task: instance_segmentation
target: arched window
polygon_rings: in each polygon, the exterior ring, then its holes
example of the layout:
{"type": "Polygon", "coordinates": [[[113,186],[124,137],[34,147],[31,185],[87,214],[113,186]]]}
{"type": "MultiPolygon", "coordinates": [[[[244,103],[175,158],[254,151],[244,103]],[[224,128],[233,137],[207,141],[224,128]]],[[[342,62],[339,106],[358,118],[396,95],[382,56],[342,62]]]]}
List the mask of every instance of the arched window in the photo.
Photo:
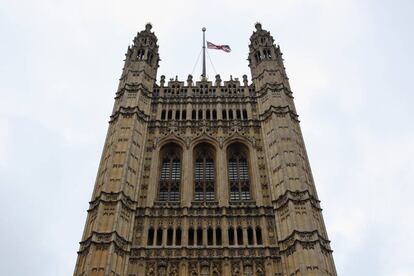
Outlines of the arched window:
{"type": "Polygon", "coordinates": [[[243,245],[243,231],[241,227],[238,227],[237,230],[237,244],[239,245],[243,245]]]}
{"type": "Polygon", "coordinates": [[[176,202],[180,200],[181,169],[181,150],[176,144],[170,144],[163,147],[161,151],[161,168],[159,188],[159,200],[162,201],[176,202]]]}
{"type": "Polygon", "coordinates": [[[257,245],[261,245],[263,244],[262,233],[262,232],[260,227],[256,227],[256,237],[257,245]]]}
{"type": "Polygon", "coordinates": [[[166,110],[162,110],[161,115],[161,120],[165,120],[166,118],[166,110]]]}
{"type": "Polygon", "coordinates": [[[154,244],[154,228],[152,227],[150,227],[148,231],[147,241],[147,245],[149,246],[154,244]]]}
{"type": "Polygon", "coordinates": [[[172,228],[168,228],[167,233],[167,246],[172,246],[173,244],[173,230],[172,228]]]}
{"type": "Polygon", "coordinates": [[[168,113],[168,119],[172,119],[172,110],[169,110],[168,113]]]}
{"type": "Polygon", "coordinates": [[[180,246],[181,245],[181,241],[182,233],[181,228],[177,228],[175,234],[175,244],[176,246],[180,246]]]}
{"type": "Polygon", "coordinates": [[[251,200],[249,174],[247,156],[248,151],[246,147],[238,142],[234,144],[230,145],[227,152],[228,156],[228,170],[230,189],[230,201],[251,200]]]}
{"type": "Polygon", "coordinates": [[[195,149],[194,153],[195,165],[195,183],[194,187],[195,197],[195,201],[215,201],[215,172],[214,151],[212,147],[205,143],[203,143],[198,145],[195,149]]]}
{"type": "Polygon", "coordinates": [[[163,230],[162,228],[158,228],[157,231],[156,245],[159,246],[163,245],[162,244],[163,236],[163,230]]]}
{"type": "Polygon", "coordinates": [[[216,231],[216,245],[222,245],[222,237],[221,228],[219,227],[217,227],[215,231],[216,231]]]}
{"type": "Polygon", "coordinates": [[[195,120],[196,120],[196,110],[192,110],[192,119],[195,120]]]}
{"type": "Polygon", "coordinates": [[[253,235],[254,237],[253,229],[250,227],[248,227],[247,231],[248,245],[254,245],[254,239],[253,235]]]}
{"type": "Polygon", "coordinates": [[[227,113],[225,109],[223,110],[222,111],[222,119],[225,120],[227,119],[227,113]]]}
{"type": "Polygon", "coordinates": [[[213,120],[216,120],[217,118],[217,111],[214,109],[212,112],[212,116],[213,120]]]}
{"type": "Polygon", "coordinates": [[[193,246],[194,244],[194,230],[191,226],[188,231],[188,244],[189,246],[193,246]]]}
{"type": "Polygon", "coordinates": [[[198,228],[197,231],[197,245],[200,246],[203,244],[203,230],[202,228],[198,228]]]}
{"type": "Polygon", "coordinates": [[[237,119],[241,119],[241,112],[238,108],[236,111],[236,115],[237,119]]]}
{"type": "Polygon", "coordinates": [[[143,60],[144,55],[145,51],[143,49],[139,49],[137,53],[137,57],[139,60],[143,60]]]}
{"type": "Polygon", "coordinates": [[[248,119],[247,110],[245,109],[243,109],[243,119],[246,120],[248,119]]]}
{"type": "Polygon", "coordinates": [[[229,119],[232,120],[233,118],[233,111],[231,108],[229,111],[229,119]]]}
{"type": "Polygon", "coordinates": [[[228,235],[229,245],[235,245],[234,229],[235,228],[231,227],[228,230],[228,235]]]}
{"type": "Polygon", "coordinates": [[[211,246],[212,245],[214,244],[213,239],[213,230],[210,226],[207,230],[207,244],[211,246]]]}
{"type": "Polygon", "coordinates": [[[198,120],[202,120],[203,118],[203,114],[202,110],[199,110],[198,113],[198,120]]]}
{"type": "Polygon", "coordinates": [[[178,110],[176,110],[175,119],[178,120],[179,120],[180,116],[180,111],[178,110]]]}
{"type": "Polygon", "coordinates": [[[186,110],[183,110],[182,113],[182,120],[186,120],[186,110]]]}

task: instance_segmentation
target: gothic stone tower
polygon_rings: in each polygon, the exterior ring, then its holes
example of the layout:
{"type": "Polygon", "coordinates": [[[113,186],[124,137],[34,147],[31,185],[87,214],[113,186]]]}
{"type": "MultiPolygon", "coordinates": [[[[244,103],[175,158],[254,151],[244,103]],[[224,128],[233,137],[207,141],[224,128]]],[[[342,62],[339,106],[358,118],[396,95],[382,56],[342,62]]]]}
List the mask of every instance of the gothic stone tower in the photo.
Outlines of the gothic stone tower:
{"type": "Polygon", "coordinates": [[[156,84],[157,71],[159,60],[157,39],[152,30],[148,23],[145,30],[138,33],[126,54],[125,63],[119,85],[81,243],[74,275],[121,275],[134,276],[259,275],[337,275],[307,155],[280,48],[275,46],[273,37],[258,24],[250,39],[248,60],[251,71],[252,84],[244,74],[242,82],[234,78],[223,82],[218,74],[213,82],[205,79],[195,82],[190,74],[186,82],[175,79],[166,82],[163,75],[156,84]]]}

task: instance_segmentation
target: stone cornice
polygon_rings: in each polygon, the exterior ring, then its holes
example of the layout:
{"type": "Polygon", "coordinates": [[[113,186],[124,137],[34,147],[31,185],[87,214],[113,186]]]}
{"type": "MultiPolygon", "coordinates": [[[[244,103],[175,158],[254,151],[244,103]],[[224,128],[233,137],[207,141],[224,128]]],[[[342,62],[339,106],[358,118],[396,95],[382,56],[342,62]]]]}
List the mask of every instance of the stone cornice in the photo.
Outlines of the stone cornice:
{"type": "Polygon", "coordinates": [[[138,70],[124,69],[122,74],[119,80],[123,80],[129,73],[134,73],[140,75],[138,74],[144,73],[145,76],[154,81],[155,84],[156,78],[152,75],[148,74],[144,69],[138,70]]]}
{"type": "Polygon", "coordinates": [[[330,250],[329,246],[330,242],[330,241],[321,235],[318,230],[308,231],[304,231],[294,230],[290,235],[282,240],[279,241],[279,245],[280,245],[282,249],[286,249],[293,245],[295,241],[306,242],[313,242],[318,241],[324,246],[328,249],[330,250]]]}
{"type": "Polygon", "coordinates": [[[275,200],[272,201],[276,210],[278,210],[286,206],[290,201],[296,203],[309,201],[313,205],[312,206],[321,211],[322,210],[319,205],[320,201],[310,194],[308,190],[302,191],[293,191],[287,190],[284,194],[280,196],[275,200]]]}
{"type": "Polygon", "coordinates": [[[284,72],[279,69],[263,69],[261,73],[258,74],[254,77],[252,77],[252,81],[253,81],[259,78],[263,75],[264,75],[265,72],[270,73],[268,72],[273,73],[280,72],[281,75],[285,77],[286,77],[287,81],[288,80],[287,76],[284,75],[284,72]]]}
{"type": "Polygon", "coordinates": [[[118,118],[119,115],[137,115],[138,119],[140,119],[143,121],[148,121],[150,116],[146,114],[141,110],[140,110],[138,106],[130,107],[125,107],[121,106],[120,108],[113,113],[110,117],[110,123],[114,121],[118,118]]]}
{"type": "Polygon", "coordinates": [[[213,260],[214,259],[241,259],[239,258],[248,259],[279,259],[280,255],[279,248],[275,246],[265,246],[261,247],[257,246],[253,247],[239,246],[232,247],[226,246],[208,246],[196,247],[183,246],[181,247],[135,247],[131,249],[130,260],[146,260],[150,259],[157,260],[184,260],[207,259],[213,260]]]}
{"type": "MultiPolygon", "coordinates": [[[[169,103],[173,104],[182,103],[218,102],[220,103],[224,102],[247,103],[256,103],[258,99],[263,97],[268,94],[269,91],[283,91],[288,97],[293,98],[292,91],[282,83],[266,83],[261,89],[253,91],[254,95],[226,95],[213,95],[209,94],[205,95],[191,95],[153,96],[152,92],[146,87],[141,83],[126,83],[123,87],[119,89],[116,93],[115,99],[119,98],[127,92],[134,93],[140,91],[141,95],[145,96],[147,99],[151,99],[152,104],[169,103]]],[[[157,89],[164,89],[159,87],[154,87],[157,89]]],[[[190,89],[193,87],[184,87],[190,89]]],[[[215,87],[216,89],[221,88],[219,87],[215,87]]]]}
{"type": "Polygon", "coordinates": [[[135,211],[137,202],[135,201],[123,192],[124,191],[114,193],[114,192],[109,193],[103,191],[91,201],[89,202],[90,206],[88,210],[88,212],[90,212],[96,208],[101,202],[106,203],[111,203],[122,202],[123,206],[125,207],[131,211],[135,211]]]}
{"type": "Polygon", "coordinates": [[[136,93],[139,91],[142,92],[140,93],[149,99],[153,98],[152,97],[152,95],[148,88],[146,87],[141,83],[126,83],[123,87],[116,92],[115,100],[119,98],[127,92],[136,93]]]}
{"type": "Polygon", "coordinates": [[[299,122],[300,122],[298,119],[299,116],[292,110],[291,110],[290,106],[277,106],[271,105],[270,107],[261,114],[258,116],[262,118],[261,120],[265,121],[266,120],[273,114],[288,114],[294,121],[299,122]]]}
{"type": "Polygon", "coordinates": [[[233,216],[244,217],[274,217],[274,212],[273,207],[257,206],[249,206],[243,207],[237,206],[203,207],[192,206],[192,207],[163,206],[161,206],[156,206],[152,207],[137,207],[136,215],[140,217],[205,217],[233,216]]]}
{"type": "Polygon", "coordinates": [[[153,120],[149,121],[149,128],[156,128],[154,127],[162,128],[166,128],[177,127],[182,128],[189,127],[187,128],[197,127],[226,128],[230,128],[236,125],[243,127],[261,127],[260,120],[176,120],[171,121],[153,120]],[[241,123],[235,123],[239,121],[241,123]]]}
{"type": "Polygon", "coordinates": [[[119,249],[126,253],[130,251],[130,249],[132,242],[129,241],[125,239],[121,236],[115,231],[109,232],[99,232],[93,231],[90,236],[86,239],[80,242],[80,248],[78,252],[79,253],[80,253],[88,249],[92,244],[99,245],[105,245],[110,246],[108,245],[113,244],[119,249]]]}
{"type": "Polygon", "coordinates": [[[329,255],[333,252],[330,248],[326,247],[323,242],[320,239],[312,241],[308,241],[294,240],[290,246],[285,249],[281,249],[280,252],[281,255],[285,255],[287,256],[291,255],[297,251],[295,250],[298,250],[297,246],[301,246],[303,250],[315,250],[315,245],[319,245],[321,250],[323,254],[329,255]]]}

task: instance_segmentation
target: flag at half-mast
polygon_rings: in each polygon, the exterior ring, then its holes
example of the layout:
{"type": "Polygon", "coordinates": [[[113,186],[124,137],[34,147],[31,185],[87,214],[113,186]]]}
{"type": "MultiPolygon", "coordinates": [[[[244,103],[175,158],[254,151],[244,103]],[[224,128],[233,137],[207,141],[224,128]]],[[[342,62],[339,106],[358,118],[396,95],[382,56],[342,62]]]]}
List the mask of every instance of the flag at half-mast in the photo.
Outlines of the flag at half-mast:
{"type": "Polygon", "coordinates": [[[213,49],[220,50],[224,51],[228,53],[229,52],[231,52],[231,49],[229,45],[216,45],[208,41],[207,42],[207,48],[209,49],[213,49]]]}

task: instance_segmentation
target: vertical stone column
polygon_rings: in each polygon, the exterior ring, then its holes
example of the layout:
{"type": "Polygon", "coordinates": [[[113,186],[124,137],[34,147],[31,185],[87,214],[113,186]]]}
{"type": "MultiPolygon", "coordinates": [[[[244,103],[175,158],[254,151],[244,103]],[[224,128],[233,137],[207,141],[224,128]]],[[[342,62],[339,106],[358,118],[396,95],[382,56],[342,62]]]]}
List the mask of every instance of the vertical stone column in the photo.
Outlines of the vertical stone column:
{"type": "Polygon", "coordinates": [[[182,167],[183,173],[182,185],[181,196],[182,200],[181,202],[182,206],[191,206],[191,203],[193,199],[193,152],[192,148],[187,148],[186,146],[183,150],[183,163],[182,167]]]}
{"type": "Polygon", "coordinates": [[[219,205],[220,206],[228,206],[229,204],[229,190],[226,170],[221,169],[223,168],[227,168],[226,155],[225,148],[218,148],[217,151],[216,155],[217,163],[217,194],[219,205]]]}

